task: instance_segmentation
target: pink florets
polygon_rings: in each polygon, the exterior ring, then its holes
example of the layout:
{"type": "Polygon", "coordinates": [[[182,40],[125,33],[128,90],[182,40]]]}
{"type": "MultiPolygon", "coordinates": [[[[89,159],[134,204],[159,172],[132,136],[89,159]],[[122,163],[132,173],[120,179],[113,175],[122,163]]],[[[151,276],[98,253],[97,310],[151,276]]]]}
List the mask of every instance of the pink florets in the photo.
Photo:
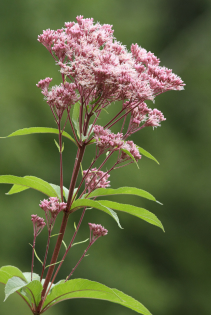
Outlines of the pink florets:
{"type": "MultiPolygon", "coordinates": [[[[138,149],[134,143],[133,141],[126,141],[123,146],[122,149],[125,149],[131,153],[131,154],[135,159],[137,161],[142,158],[141,157],[141,156],[138,149]]],[[[121,153],[120,161],[126,160],[130,159],[130,156],[126,154],[123,150],[121,153]]]]}
{"type": "Polygon", "coordinates": [[[66,109],[67,107],[72,105],[75,104],[78,99],[77,95],[76,94],[76,86],[74,83],[70,83],[66,82],[65,84],[60,84],[62,85],[52,87],[52,88],[48,93],[46,96],[47,102],[49,105],[54,106],[58,109],[66,109]]]}
{"type": "Polygon", "coordinates": [[[85,179],[85,187],[88,191],[88,193],[98,188],[105,188],[110,186],[110,181],[108,181],[108,179],[110,176],[110,175],[102,171],[98,171],[97,168],[94,168],[88,171],[86,170],[83,171],[83,175],[86,176],[85,179]]]}
{"type": "Polygon", "coordinates": [[[38,84],[35,85],[39,88],[41,88],[42,92],[43,95],[47,96],[48,92],[49,85],[52,80],[53,79],[48,77],[44,79],[39,81],[38,84]]]}
{"type": "MultiPolygon", "coordinates": [[[[95,237],[99,238],[98,237],[107,235],[108,234],[108,230],[103,227],[99,224],[88,223],[90,228],[90,234],[92,231],[93,237],[93,238],[95,237]]],[[[90,240],[91,242],[91,239],[90,240]]]]}
{"type": "Polygon", "coordinates": [[[160,122],[163,121],[167,120],[166,119],[162,113],[162,112],[156,109],[153,109],[152,111],[151,109],[148,115],[148,119],[145,123],[144,125],[146,126],[150,126],[155,127],[160,126],[160,122]]]}
{"type": "Polygon", "coordinates": [[[31,215],[31,221],[33,222],[34,234],[36,236],[38,236],[39,235],[46,224],[44,221],[44,219],[36,215],[31,215]]]}
{"type": "Polygon", "coordinates": [[[66,209],[67,204],[63,202],[59,202],[59,199],[56,197],[50,197],[49,200],[44,199],[40,204],[39,206],[45,211],[46,219],[48,227],[48,228],[52,226],[58,214],[65,209],[66,209]]]}
{"type": "Polygon", "coordinates": [[[122,133],[113,134],[109,129],[105,129],[101,126],[99,125],[95,125],[94,128],[94,137],[96,141],[97,146],[99,147],[100,151],[111,150],[119,150],[122,146],[124,143],[123,139],[122,141],[123,135],[122,133]]]}
{"type": "Polygon", "coordinates": [[[98,23],[94,24],[93,19],[84,19],[83,16],[76,17],[77,23],[73,22],[65,23],[65,28],[55,31],[49,30],[43,31],[43,34],[38,37],[38,40],[59,59],[58,62],[62,73],[72,78],[83,96],[87,99],[92,93],[92,100],[96,99],[100,90],[102,95],[101,106],[106,106],[106,100],[114,101],[127,99],[142,102],[147,99],[152,100],[155,96],[168,90],[178,90],[183,89],[184,84],[182,80],[168,69],[164,67],[159,66],[160,61],[153,53],[149,52],[135,44],[131,45],[131,53],[125,47],[114,38],[111,25],[102,25],[98,23]]]}

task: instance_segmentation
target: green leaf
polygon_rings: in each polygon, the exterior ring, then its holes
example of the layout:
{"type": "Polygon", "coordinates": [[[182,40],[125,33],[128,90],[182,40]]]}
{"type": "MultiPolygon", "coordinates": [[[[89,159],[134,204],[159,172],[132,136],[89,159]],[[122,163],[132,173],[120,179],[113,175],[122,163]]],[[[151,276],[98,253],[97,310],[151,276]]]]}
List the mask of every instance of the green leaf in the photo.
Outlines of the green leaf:
{"type": "MultiPolygon", "coordinates": [[[[96,189],[92,192],[89,194],[88,198],[91,198],[100,196],[115,195],[123,194],[134,195],[142,197],[153,201],[156,201],[155,197],[146,191],[133,187],[121,187],[116,189],[108,188],[100,188],[96,189]]],[[[86,198],[86,195],[83,197],[86,198]]]]}
{"type": "MultiPolygon", "coordinates": [[[[23,272],[23,274],[28,283],[31,282],[31,272],[23,272]]],[[[38,274],[34,273],[32,275],[32,281],[35,280],[41,281],[40,280],[40,276],[38,274]]]]}
{"type": "Polygon", "coordinates": [[[128,155],[136,164],[139,170],[139,168],[138,164],[134,157],[128,150],[124,149],[121,148],[121,152],[122,151],[128,155]]]}
{"type": "Polygon", "coordinates": [[[45,181],[39,178],[33,176],[29,176],[21,177],[10,175],[4,175],[0,176],[0,183],[11,184],[19,185],[20,186],[25,187],[27,188],[17,191],[16,187],[12,189],[8,192],[8,194],[10,194],[14,193],[14,189],[17,192],[19,192],[29,188],[32,188],[41,192],[49,196],[54,197],[58,197],[55,191],[48,182],[45,181]]]}
{"type": "Polygon", "coordinates": [[[8,279],[13,277],[14,276],[18,277],[25,281],[27,281],[24,275],[20,270],[20,269],[17,268],[13,266],[7,265],[9,266],[4,266],[0,268],[0,272],[2,272],[2,271],[7,273],[10,277],[8,279]]]}
{"type": "Polygon", "coordinates": [[[121,204],[116,202],[105,200],[99,200],[98,202],[102,205],[106,207],[108,207],[112,209],[122,211],[126,213],[128,213],[137,217],[151,224],[159,227],[164,231],[163,225],[162,224],[158,218],[152,213],[145,209],[137,207],[132,205],[126,204],[121,204]]]}
{"type": "Polygon", "coordinates": [[[76,199],[78,200],[74,201],[72,205],[70,210],[72,210],[76,208],[89,207],[95,208],[101,210],[105,212],[114,218],[120,228],[122,228],[120,224],[119,219],[117,215],[113,210],[106,206],[105,206],[100,202],[92,200],[86,199],[76,199]]]}
{"type": "Polygon", "coordinates": [[[5,299],[4,301],[12,294],[16,292],[20,294],[25,298],[26,298],[26,292],[28,296],[30,296],[31,303],[35,303],[37,305],[39,304],[41,297],[41,293],[43,288],[39,280],[34,280],[29,283],[28,283],[20,278],[15,276],[11,278],[10,278],[6,284],[5,289],[5,299]]]}
{"type": "Polygon", "coordinates": [[[88,237],[86,240],[82,241],[72,244],[71,248],[72,246],[73,248],[73,246],[81,244],[86,242],[90,239],[88,237]]]}
{"type": "Polygon", "coordinates": [[[154,160],[158,165],[159,163],[155,157],[154,157],[148,152],[142,148],[137,145],[136,145],[139,151],[139,153],[149,158],[150,159],[154,160]]]}
{"type": "Polygon", "coordinates": [[[7,298],[13,293],[14,293],[20,289],[27,285],[27,282],[18,277],[14,276],[15,277],[10,278],[6,284],[5,289],[5,297],[4,301],[6,301],[7,298]]]}
{"type": "MultiPolygon", "coordinates": [[[[27,135],[31,134],[44,133],[48,133],[59,134],[59,130],[54,128],[40,127],[32,127],[28,128],[20,129],[16,131],[5,137],[0,137],[1,138],[6,138],[16,136],[27,135]]],[[[75,140],[66,132],[64,131],[63,130],[62,135],[70,140],[75,143],[75,140]]]]}
{"type": "Polygon", "coordinates": [[[37,307],[38,306],[41,299],[41,293],[43,289],[43,287],[39,280],[33,280],[33,281],[29,283],[25,286],[24,285],[23,289],[31,298],[31,303],[34,303],[34,300],[37,307]]]}
{"type": "Polygon", "coordinates": [[[100,300],[105,300],[122,305],[129,308],[134,310],[139,313],[145,315],[152,315],[141,303],[121,292],[115,289],[110,288],[97,282],[92,281],[84,279],[74,279],[54,286],[51,292],[47,297],[43,305],[42,310],[46,310],[50,307],[59,302],[67,299],[80,298],[88,298],[100,300]]]}
{"type": "Polygon", "coordinates": [[[72,120],[73,122],[78,135],[78,137],[80,137],[79,124],[80,107],[82,105],[78,102],[74,104],[72,116],[72,120]]]}
{"type": "MultiPolygon", "coordinates": [[[[35,248],[33,250],[36,257],[39,262],[43,265],[43,263],[37,254],[35,248]]],[[[30,243],[29,245],[33,248],[33,247],[30,243]]]]}

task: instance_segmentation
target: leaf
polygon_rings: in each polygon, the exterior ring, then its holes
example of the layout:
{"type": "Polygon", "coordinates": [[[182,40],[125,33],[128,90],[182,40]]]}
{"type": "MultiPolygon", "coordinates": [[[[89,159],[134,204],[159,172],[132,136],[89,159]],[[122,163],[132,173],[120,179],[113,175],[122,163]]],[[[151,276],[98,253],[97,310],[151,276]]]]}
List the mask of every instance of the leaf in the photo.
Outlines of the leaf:
{"type": "Polygon", "coordinates": [[[72,244],[71,248],[72,246],[73,248],[73,246],[81,244],[86,242],[90,239],[88,237],[86,240],[82,241],[72,244]]]}
{"type": "Polygon", "coordinates": [[[159,227],[164,231],[163,225],[162,224],[158,218],[152,213],[145,209],[137,207],[132,205],[126,204],[121,204],[116,202],[105,200],[99,200],[98,202],[104,206],[116,210],[122,211],[138,217],[143,220],[151,224],[159,227]]]}
{"type": "MultiPolygon", "coordinates": [[[[24,272],[23,274],[28,283],[31,282],[31,272],[24,272]]],[[[40,276],[38,274],[34,273],[32,275],[32,281],[35,280],[41,281],[40,280],[40,276]]]]}
{"type": "Polygon", "coordinates": [[[154,160],[158,165],[159,163],[155,157],[154,157],[148,152],[142,148],[137,145],[136,146],[138,149],[140,154],[141,154],[149,158],[150,159],[154,160]]]}
{"type": "Polygon", "coordinates": [[[81,104],[78,102],[74,104],[72,116],[72,120],[73,122],[78,135],[79,138],[80,136],[79,125],[79,121],[80,109],[81,104]]]}
{"type": "MultiPolygon", "coordinates": [[[[48,182],[45,181],[39,178],[33,176],[29,176],[21,177],[10,175],[1,175],[0,178],[0,183],[11,184],[13,184],[26,187],[26,189],[28,188],[32,188],[41,192],[49,196],[54,197],[58,197],[55,191],[48,182]]],[[[11,191],[9,191],[8,194],[11,194],[11,191]]],[[[13,189],[15,189],[17,193],[16,187],[13,189]]],[[[18,192],[22,191],[23,190],[19,190],[18,192]]],[[[12,193],[14,193],[13,190],[12,193]]]]}
{"type": "Polygon", "coordinates": [[[24,291],[28,293],[31,297],[31,302],[34,303],[34,300],[37,307],[38,306],[41,299],[41,293],[43,289],[43,287],[39,280],[33,280],[33,281],[29,283],[24,287],[23,288],[24,291]]]}
{"type": "Polygon", "coordinates": [[[43,263],[37,254],[35,248],[34,248],[33,247],[30,243],[29,245],[33,248],[33,249],[35,255],[38,261],[43,265],[43,263]]]}
{"type": "Polygon", "coordinates": [[[18,277],[25,281],[27,281],[23,273],[16,267],[8,265],[9,266],[4,266],[0,268],[0,272],[2,271],[7,273],[10,277],[8,279],[13,277],[14,276],[18,277]]]}
{"type": "Polygon", "coordinates": [[[41,297],[41,293],[43,288],[39,280],[34,280],[29,283],[28,283],[20,278],[18,277],[11,277],[6,284],[5,289],[5,297],[4,301],[12,294],[16,292],[20,294],[24,297],[26,296],[26,291],[28,294],[29,297],[30,295],[31,303],[35,303],[37,305],[39,304],[41,297]]]}
{"type": "Polygon", "coordinates": [[[113,210],[106,206],[105,206],[100,202],[92,200],[86,199],[76,199],[78,200],[74,201],[72,205],[70,210],[72,210],[76,208],[88,207],[92,207],[103,211],[112,216],[115,220],[120,228],[122,228],[120,224],[119,219],[117,215],[113,210]]]}
{"type": "Polygon", "coordinates": [[[139,170],[138,162],[137,164],[137,162],[133,155],[128,151],[129,150],[123,149],[121,147],[121,151],[122,151],[128,155],[136,164],[139,170]]]}
{"type": "MultiPolygon", "coordinates": [[[[32,127],[28,128],[20,129],[16,131],[5,137],[0,137],[1,138],[6,138],[16,136],[27,135],[31,134],[44,133],[48,133],[59,134],[59,130],[54,128],[42,127],[32,127]]],[[[75,141],[67,132],[63,131],[62,134],[62,135],[70,140],[75,143],[75,141]]]]}
{"type": "MultiPolygon", "coordinates": [[[[133,187],[121,187],[116,189],[108,188],[100,188],[96,189],[88,195],[88,198],[99,197],[97,196],[115,195],[123,194],[134,195],[138,196],[154,201],[156,201],[155,197],[146,191],[144,190],[133,187]]],[[[86,198],[86,195],[83,197],[86,198]]]]}
{"type": "Polygon", "coordinates": [[[5,297],[4,301],[6,301],[7,298],[13,293],[14,293],[20,289],[27,285],[27,282],[18,277],[14,276],[15,277],[10,278],[6,284],[5,289],[5,297]]]}
{"type": "Polygon", "coordinates": [[[43,305],[42,311],[47,309],[55,304],[59,302],[67,299],[80,298],[88,298],[102,300],[106,300],[115,303],[120,304],[124,306],[134,310],[139,313],[145,315],[152,315],[142,304],[131,297],[115,289],[110,288],[97,282],[92,281],[84,279],[74,279],[61,284],[55,285],[51,292],[47,297],[43,305]]]}

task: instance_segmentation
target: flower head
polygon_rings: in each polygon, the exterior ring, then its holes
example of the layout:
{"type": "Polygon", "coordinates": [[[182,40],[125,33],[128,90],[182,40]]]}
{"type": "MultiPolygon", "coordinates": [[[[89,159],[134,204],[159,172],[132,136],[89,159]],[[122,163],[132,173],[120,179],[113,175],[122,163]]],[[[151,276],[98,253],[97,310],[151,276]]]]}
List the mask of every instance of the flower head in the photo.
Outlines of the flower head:
{"type": "Polygon", "coordinates": [[[110,175],[102,171],[97,170],[97,168],[94,168],[88,171],[86,170],[83,171],[83,175],[85,175],[85,187],[88,191],[88,193],[98,188],[105,188],[110,186],[110,181],[108,181],[108,179],[110,176],[110,175]]]}
{"type": "Polygon", "coordinates": [[[59,202],[59,199],[56,197],[50,197],[49,200],[44,199],[40,204],[39,206],[44,210],[46,217],[48,228],[52,226],[53,225],[58,214],[66,208],[67,204],[63,202],[59,202]]]}
{"type": "Polygon", "coordinates": [[[103,227],[100,224],[88,223],[89,224],[90,232],[90,242],[93,241],[102,236],[104,236],[108,234],[108,230],[103,227]],[[92,237],[91,235],[92,233],[92,237]]]}
{"type": "Polygon", "coordinates": [[[44,221],[44,219],[36,215],[31,215],[31,220],[33,223],[34,232],[34,236],[38,236],[41,232],[46,224],[44,221]]]}

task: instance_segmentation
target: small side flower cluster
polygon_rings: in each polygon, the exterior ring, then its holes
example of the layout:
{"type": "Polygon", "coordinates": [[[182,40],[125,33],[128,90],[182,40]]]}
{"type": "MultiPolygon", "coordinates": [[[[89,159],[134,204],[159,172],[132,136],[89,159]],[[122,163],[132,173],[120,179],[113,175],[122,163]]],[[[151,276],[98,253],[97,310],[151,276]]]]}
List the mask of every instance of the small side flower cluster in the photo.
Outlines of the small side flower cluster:
{"type": "Polygon", "coordinates": [[[31,220],[33,223],[34,233],[34,237],[37,237],[41,232],[42,231],[46,224],[44,221],[44,219],[36,215],[31,215],[31,220]]]}
{"type": "Polygon", "coordinates": [[[92,242],[98,238],[102,236],[104,236],[108,234],[108,230],[103,227],[100,224],[88,223],[89,224],[90,232],[90,242],[92,242]]]}
{"type": "Polygon", "coordinates": [[[99,148],[100,152],[103,152],[111,150],[118,150],[122,147],[124,143],[123,138],[123,134],[121,133],[113,134],[109,129],[105,129],[101,126],[99,125],[95,125],[94,128],[94,138],[96,141],[96,143],[99,148]]]}
{"type": "Polygon", "coordinates": [[[110,176],[110,175],[102,171],[97,170],[97,168],[94,168],[88,171],[86,170],[83,171],[83,175],[86,176],[85,179],[85,189],[88,190],[88,193],[98,188],[105,188],[110,186],[110,181],[108,181],[108,179],[110,176]]]}
{"type": "MultiPolygon", "coordinates": [[[[133,141],[126,141],[122,147],[122,149],[124,149],[128,151],[135,159],[137,161],[142,158],[141,157],[141,156],[137,147],[134,143],[133,141]]],[[[125,161],[130,159],[130,157],[126,152],[122,151],[121,154],[120,161],[125,161]]]]}
{"type": "Polygon", "coordinates": [[[56,197],[50,197],[49,200],[44,199],[40,204],[39,206],[44,210],[46,218],[46,220],[48,228],[52,228],[53,225],[58,214],[65,209],[67,204],[63,202],[60,203],[58,198],[56,197]]]}

